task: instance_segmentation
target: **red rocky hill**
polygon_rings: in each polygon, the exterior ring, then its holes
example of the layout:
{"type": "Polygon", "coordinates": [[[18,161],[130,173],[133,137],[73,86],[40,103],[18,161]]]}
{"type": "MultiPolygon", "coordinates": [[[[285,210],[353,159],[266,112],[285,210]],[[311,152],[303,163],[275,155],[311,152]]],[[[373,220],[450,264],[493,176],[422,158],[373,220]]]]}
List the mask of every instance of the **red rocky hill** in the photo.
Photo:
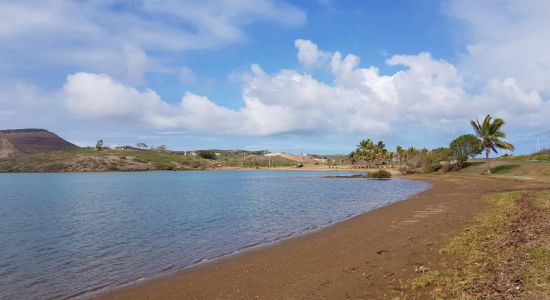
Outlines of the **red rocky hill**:
{"type": "Polygon", "coordinates": [[[77,148],[77,146],[65,140],[53,133],[43,129],[16,129],[12,130],[0,130],[0,158],[8,157],[23,154],[45,152],[71,148],[77,148]]]}

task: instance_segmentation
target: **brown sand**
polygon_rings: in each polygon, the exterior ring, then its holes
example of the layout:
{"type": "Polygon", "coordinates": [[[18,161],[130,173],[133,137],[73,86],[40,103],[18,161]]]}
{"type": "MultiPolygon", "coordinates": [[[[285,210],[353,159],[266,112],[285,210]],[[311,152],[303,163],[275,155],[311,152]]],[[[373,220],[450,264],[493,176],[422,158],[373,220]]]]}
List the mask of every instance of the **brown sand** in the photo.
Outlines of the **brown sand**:
{"type": "Polygon", "coordinates": [[[99,296],[100,299],[302,299],[386,298],[401,295],[403,284],[416,275],[415,266],[436,266],[439,256],[438,249],[453,235],[473,220],[475,215],[487,207],[481,197],[491,192],[517,189],[550,187],[548,184],[540,183],[452,176],[419,176],[409,177],[431,182],[432,188],[407,200],[392,204],[359,216],[314,233],[288,240],[275,245],[207,264],[164,277],[121,288],[99,296]]]}

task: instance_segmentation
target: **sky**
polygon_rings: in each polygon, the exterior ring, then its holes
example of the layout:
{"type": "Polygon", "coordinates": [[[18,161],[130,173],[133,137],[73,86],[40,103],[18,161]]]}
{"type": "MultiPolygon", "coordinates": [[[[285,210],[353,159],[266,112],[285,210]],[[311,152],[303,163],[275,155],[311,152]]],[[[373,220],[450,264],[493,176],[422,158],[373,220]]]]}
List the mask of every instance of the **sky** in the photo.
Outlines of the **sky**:
{"type": "Polygon", "coordinates": [[[519,154],[550,146],[550,0],[365,1],[308,0],[300,1],[246,0],[0,0],[0,129],[27,128],[45,128],[80,146],[94,145],[100,137],[106,144],[133,145],[141,141],[153,146],[165,145],[174,150],[211,149],[266,149],[277,152],[336,154],[350,152],[362,138],[383,139],[391,150],[397,145],[434,148],[448,145],[455,136],[472,132],[469,121],[489,114],[507,121],[504,129],[519,154]]]}

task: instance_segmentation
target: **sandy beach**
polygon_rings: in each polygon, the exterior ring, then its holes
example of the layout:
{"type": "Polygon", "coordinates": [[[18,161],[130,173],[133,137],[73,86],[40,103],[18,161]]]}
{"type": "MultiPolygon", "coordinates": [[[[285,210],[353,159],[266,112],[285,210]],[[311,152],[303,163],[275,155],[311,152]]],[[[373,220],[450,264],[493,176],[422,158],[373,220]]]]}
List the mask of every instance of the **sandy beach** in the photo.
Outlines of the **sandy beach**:
{"type": "Polygon", "coordinates": [[[402,294],[402,285],[415,274],[415,267],[434,265],[440,257],[438,249],[448,238],[470,223],[476,215],[487,207],[482,200],[483,196],[493,192],[519,189],[548,188],[549,184],[519,181],[451,176],[416,176],[407,178],[426,181],[432,184],[431,189],[407,199],[361,215],[314,233],[295,238],[267,247],[206,264],[166,276],[126,286],[97,296],[98,299],[223,299],[250,298],[273,299],[324,298],[329,299],[358,298],[383,298],[402,294]]]}

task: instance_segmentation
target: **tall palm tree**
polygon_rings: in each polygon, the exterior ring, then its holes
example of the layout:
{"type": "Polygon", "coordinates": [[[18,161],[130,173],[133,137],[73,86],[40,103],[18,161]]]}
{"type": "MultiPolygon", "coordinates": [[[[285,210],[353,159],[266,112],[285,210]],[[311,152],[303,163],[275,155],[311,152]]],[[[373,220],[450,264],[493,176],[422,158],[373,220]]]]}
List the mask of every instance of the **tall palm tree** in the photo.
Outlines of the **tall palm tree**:
{"type": "Polygon", "coordinates": [[[506,137],[505,133],[499,129],[506,123],[502,119],[498,118],[492,119],[491,115],[486,115],[482,123],[477,119],[470,122],[477,136],[480,141],[482,150],[485,150],[486,158],[486,170],[487,174],[491,173],[489,158],[490,153],[492,149],[496,153],[498,153],[497,148],[510,150],[514,151],[514,146],[511,144],[500,139],[506,137]]]}

